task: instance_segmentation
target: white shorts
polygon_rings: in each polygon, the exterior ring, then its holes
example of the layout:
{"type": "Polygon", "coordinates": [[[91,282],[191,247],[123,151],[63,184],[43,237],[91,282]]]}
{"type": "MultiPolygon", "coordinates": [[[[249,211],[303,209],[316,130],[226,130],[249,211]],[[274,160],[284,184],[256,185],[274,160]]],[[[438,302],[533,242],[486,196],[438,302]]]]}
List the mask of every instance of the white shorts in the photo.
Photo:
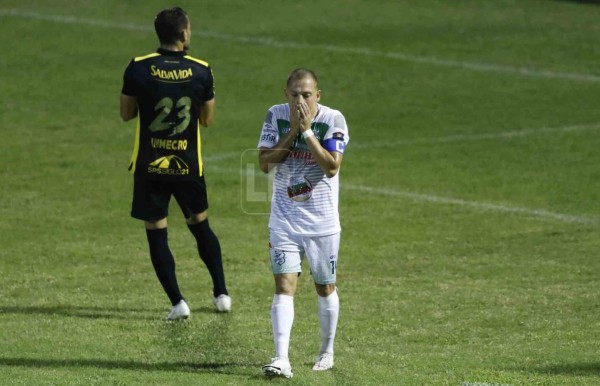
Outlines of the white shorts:
{"type": "Polygon", "coordinates": [[[271,265],[273,274],[294,273],[298,273],[302,272],[301,265],[303,256],[306,257],[313,279],[316,284],[332,284],[336,282],[337,264],[340,239],[340,232],[329,235],[321,236],[310,236],[292,235],[276,232],[270,229],[270,251],[271,265]]]}

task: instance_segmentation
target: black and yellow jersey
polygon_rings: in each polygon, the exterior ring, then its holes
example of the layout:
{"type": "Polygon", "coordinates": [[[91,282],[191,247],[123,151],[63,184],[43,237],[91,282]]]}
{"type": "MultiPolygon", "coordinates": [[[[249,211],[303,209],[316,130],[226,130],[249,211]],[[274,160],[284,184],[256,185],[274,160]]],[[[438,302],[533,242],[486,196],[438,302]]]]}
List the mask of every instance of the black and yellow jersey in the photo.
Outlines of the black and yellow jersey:
{"type": "Polygon", "coordinates": [[[138,176],[163,180],[178,180],[187,179],[203,174],[201,151],[201,141],[199,117],[201,104],[214,98],[214,84],[212,72],[208,63],[190,56],[184,51],[175,52],[158,48],[157,52],[132,59],[124,73],[123,94],[137,98],[138,112],[138,122],[134,148],[129,169],[138,176]]]}

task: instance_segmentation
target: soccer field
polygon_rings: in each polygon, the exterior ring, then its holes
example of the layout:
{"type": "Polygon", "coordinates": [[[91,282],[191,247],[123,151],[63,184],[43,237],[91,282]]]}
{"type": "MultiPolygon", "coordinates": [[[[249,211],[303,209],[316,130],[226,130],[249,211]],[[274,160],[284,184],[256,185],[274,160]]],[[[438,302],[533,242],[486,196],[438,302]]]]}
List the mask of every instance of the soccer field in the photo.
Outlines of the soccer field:
{"type": "Polygon", "coordinates": [[[170,305],[152,270],[143,225],[129,217],[132,183],[128,168],[136,124],[120,122],[118,106],[123,72],[130,58],[154,52],[158,45],[152,23],[157,11],[173,4],[160,1],[4,0],[0,2],[0,158],[0,385],[260,385],[268,383],[303,385],[600,385],[600,193],[600,5],[582,1],[520,0],[343,0],[179,1],[191,17],[193,32],[190,54],[209,62],[215,73],[217,109],[215,123],[202,134],[212,227],[220,239],[234,312],[222,315],[212,311],[210,279],[176,205],[172,205],[169,226],[170,244],[177,262],[179,283],[192,309],[192,318],[182,323],[163,322],[170,305]],[[257,173],[255,148],[266,111],[271,105],[284,102],[283,87],[290,70],[302,66],[317,71],[323,104],[343,111],[352,136],[341,168],[340,211],[343,230],[338,275],[341,311],[336,342],[336,368],[316,374],[310,368],[320,346],[315,292],[308,273],[301,276],[290,353],[295,378],[267,381],[259,370],[273,355],[270,315],[273,283],[268,257],[267,179],[257,173]]]}

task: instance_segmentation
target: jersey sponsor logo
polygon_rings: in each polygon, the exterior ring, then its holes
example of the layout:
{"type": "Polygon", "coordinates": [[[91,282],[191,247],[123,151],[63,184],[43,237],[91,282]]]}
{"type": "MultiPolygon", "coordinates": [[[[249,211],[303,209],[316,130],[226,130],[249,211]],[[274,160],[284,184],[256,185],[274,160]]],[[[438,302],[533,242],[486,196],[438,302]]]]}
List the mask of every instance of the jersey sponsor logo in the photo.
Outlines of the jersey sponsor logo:
{"type": "Polygon", "coordinates": [[[173,140],[157,138],[151,138],[151,144],[152,148],[162,149],[169,150],[187,150],[188,140],[173,140]]]}
{"type": "Polygon", "coordinates": [[[273,261],[280,266],[282,266],[286,261],[286,255],[284,251],[280,250],[274,250],[273,257],[273,261]]]}
{"type": "Polygon", "coordinates": [[[268,133],[266,133],[261,136],[261,141],[273,142],[273,144],[276,140],[276,138],[274,134],[268,133]]]}
{"type": "Polygon", "coordinates": [[[185,81],[192,77],[192,68],[184,69],[180,69],[166,70],[158,68],[155,64],[150,67],[151,72],[151,76],[156,77],[162,80],[177,81],[185,81]]]}
{"type": "Polygon", "coordinates": [[[301,179],[293,179],[291,184],[287,188],[288,197],[293,200],[298,202],[302,202],[306,201],[310,199],[312,195],[312,184],[305,176],[301,179]]]}
{"type": "Polygon", "coordinates": [[[312,160],[313,156],[311,152],[309,151],[304,151],[294,150],[289,153],[288,157],[290,158],[302,160],[312,160]]]}
{"type": "Polygon", "coordinates": [[[148,173],[152,174],[169,175],[176,175],[180,176],[189,174],[189,167],[181,158],[174,155],[161,157],[150,163],[148,167],[148,173]]]}

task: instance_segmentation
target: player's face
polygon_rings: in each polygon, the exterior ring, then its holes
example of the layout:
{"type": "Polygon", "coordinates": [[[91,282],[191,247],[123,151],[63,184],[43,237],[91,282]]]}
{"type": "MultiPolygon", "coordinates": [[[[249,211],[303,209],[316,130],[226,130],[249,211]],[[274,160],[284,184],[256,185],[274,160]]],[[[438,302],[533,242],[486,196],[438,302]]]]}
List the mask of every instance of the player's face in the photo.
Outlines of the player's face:
{"type": "Polygon", "coordinates": [[[290,86],[285,89],[285,95],[291,110],[292,109],[296,108],[301,104],[307,104],[313,116],[315,116],[318,108],[317,104],[320,99],[320,90],[318,90],[316,82],[311,77],[303,77],[305,78],[295,80],[291,82],[290,86]]]}

